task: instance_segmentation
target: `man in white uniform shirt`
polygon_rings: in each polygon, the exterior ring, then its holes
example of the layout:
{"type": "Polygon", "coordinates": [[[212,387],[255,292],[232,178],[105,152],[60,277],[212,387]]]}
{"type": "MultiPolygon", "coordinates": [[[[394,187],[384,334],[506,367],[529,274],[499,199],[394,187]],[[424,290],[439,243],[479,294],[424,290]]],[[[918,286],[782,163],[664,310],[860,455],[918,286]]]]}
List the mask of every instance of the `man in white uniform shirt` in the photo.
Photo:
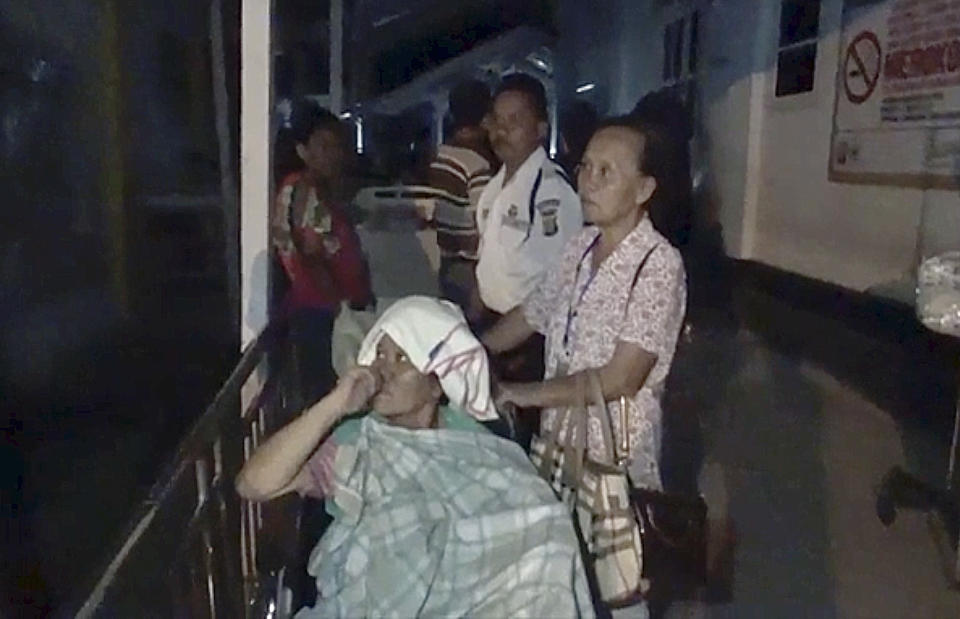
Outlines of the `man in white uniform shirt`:
{"type": "MultiPolygon", "coordinates": [[[[549,159],[542,145],[548,134],[547,101],[542,83],[530,76],[518,72],[504,78],[496,93],[492,111],[486,122],[491,145],[502,165],[485,187],[478,202],[477,213],[480,247],[476,271],[478,293],[486,314],[476,321],[481,328],[492,325],[502,315],[520,305],[537,285],[549,266],[559,258],[567,241],[582,230],[583,224],[580,200],[560,166],[549,159]]],[[[492,359],[495,375],[504,380],[543,380],[544,337],[536,333],[520,347],[492,359]]],[[[517,441],[526,448],[537,424],[538,414],[523,414],[518,420],[517,441]]]]}
{"type": "Polygon", "coordinates": [[[542,84],[532,76],[516,73],[504,78],[494,100],[493,110],[487,122],[491,145],[503,165],[481,193],[477,210],[477,220],[481,238],[477,274],[479,293],[484,306],[496,314],[504,314],[522,303],[536,285],[548,266],[558,258],[567,240],[579,232],[583,224],[580,200],[560,166],[549,159],[542,145],[548,131],[546,98],[542,84]]]}

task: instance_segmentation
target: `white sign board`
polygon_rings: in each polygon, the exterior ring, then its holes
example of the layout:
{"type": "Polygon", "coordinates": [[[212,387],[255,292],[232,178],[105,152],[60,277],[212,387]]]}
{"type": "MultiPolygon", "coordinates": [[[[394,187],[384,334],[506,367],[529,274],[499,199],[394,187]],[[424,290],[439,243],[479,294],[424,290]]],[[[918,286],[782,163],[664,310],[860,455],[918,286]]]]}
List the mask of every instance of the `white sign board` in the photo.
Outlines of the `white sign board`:
{"type": "Polygon", "coordinates": [[[960,0],[891,0],[871,3],[846,1],[839,59],[829,177],[832,181],[948,189],[960,188],[956,178],[960,172],[960,0]]]}

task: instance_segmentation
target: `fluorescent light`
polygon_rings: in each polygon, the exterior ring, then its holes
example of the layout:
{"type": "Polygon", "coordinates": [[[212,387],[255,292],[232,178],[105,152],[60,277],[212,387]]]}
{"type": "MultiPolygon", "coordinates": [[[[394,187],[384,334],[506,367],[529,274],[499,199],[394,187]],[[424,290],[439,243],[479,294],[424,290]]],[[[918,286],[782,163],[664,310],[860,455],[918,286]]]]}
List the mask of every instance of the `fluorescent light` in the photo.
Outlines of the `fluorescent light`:
{"type": "Polygon", "coordinates": [[[355,136],[356,142],[355,146],[357,154],[363,154],[364,150],[364,146],[363,123],[362,117],[358,116],[355,118],[356,132],[355,136]]]}
{"type": "Polygon", "coordinates": [[[584,93],[592,90],[596,87],[595,83],[589,82],[581,85],[576,88],[576,93],[581,94],[579,93],[584,93]]]}
{"type": "Polygon", "coordinates": [[[410,13],[409,8],[400,12],[383,17],[380,18],[372,22],[373,29],[379,28],[388,24],[410,13]]]}
{"type": "Polygon", "coordinates": [[[545,48],[541,48],[527,55],[526,60],[536,68],[548,74],[552,74],[552,68],[551,64],[552,60],[552,55],[549,49],[545,48]]]}
{"type": "Polygon", "coordinates": [[[344,120],[348,119],[352,117],[352,113],[350,111],[346,111],[341,114],[340,113],[340,118],[344,120]]]}

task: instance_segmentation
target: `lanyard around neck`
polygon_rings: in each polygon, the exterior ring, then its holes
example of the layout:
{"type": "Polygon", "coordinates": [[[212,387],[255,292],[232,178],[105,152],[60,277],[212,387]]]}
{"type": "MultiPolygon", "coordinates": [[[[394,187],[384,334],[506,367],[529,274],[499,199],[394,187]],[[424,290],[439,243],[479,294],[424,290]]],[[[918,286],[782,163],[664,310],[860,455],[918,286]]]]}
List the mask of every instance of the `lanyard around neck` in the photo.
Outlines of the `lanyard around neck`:
{"type": "Polygon", "coordinates": [[[598,233],[585,250],[577,264],[575,272],[567,314],[563,340],[563,346],[565,350],[569,351],[569,342],[572,323],[577,311],[582,302],[585,295],[596,276],[599,271],[599,268],[592,270],[586,284],[577,296],[577,286],[584,262],[598,243],[603,233],[598,233]]]}
{"type": "MultiPolygon", "coordinates": [[[[602,234],[598,234],[584,252],[577,265],[568,309],[563,342],[564,350],[569,354],[570,350],[569,342],[573,319],[577,316],[577,311],[587,291],[600,269],[599,267],[592,272],[583,289],[577,296],[576,289],[584,261],[600,240],[602,234]],[[576,305],[573,303],[576,296],[576,305]]],[[[628,309],[631,297],[641,274],[647,262],[654,251],[658,248],[659,244],[654,244],[645,254],[634,273],[627,295],[624,307],[624,318],[628,309]]]]}

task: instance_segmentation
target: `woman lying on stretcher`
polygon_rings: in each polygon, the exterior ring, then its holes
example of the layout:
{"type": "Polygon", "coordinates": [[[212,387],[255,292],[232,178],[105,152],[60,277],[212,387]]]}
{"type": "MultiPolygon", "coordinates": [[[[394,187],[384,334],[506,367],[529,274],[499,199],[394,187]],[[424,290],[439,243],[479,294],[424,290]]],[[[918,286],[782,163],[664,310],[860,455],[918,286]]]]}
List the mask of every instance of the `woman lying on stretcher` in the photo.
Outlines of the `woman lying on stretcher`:
{"type": "Polygon", "coordinates": [[[332,616],[593,616],[593,611],[575,534],[568,514],[516,444],[493,435],[475,420],[495,419],[485,353],[454,304],[425,297],[407,297],[389,308],[366,336],[358,356],[358,366],[345,374],[335,389],[260,446],[237,477],[237,490],[245,499],[263,501],[291,492],[323,497],[334,521],[314,549],[307,570],[316,579],[319,593],[316,606],[301,610],[297,617],[332,616]]]}

